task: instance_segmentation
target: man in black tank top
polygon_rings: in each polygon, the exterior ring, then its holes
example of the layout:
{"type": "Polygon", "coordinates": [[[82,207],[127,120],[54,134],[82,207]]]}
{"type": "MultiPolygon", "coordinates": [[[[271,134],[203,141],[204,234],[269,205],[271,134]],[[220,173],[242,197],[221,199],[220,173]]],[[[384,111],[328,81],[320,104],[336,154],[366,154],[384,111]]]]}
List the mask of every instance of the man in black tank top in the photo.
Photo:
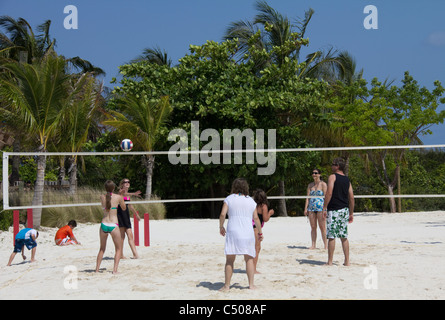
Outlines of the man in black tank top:
{"type": "Polygon", "coordinates": [[[345,257],[344,265],[349,267],[349,252],[348,229],[348,223],[353,223],[354,200],[353,189],[348,177],[344,175],[345,161],[341,158],[336,158],[332,163],[332,170],[333,174],[329,176],[328,183],[328,188],[325,197],[323,211],[323,215],[326,219],[328,244],[328,260],[327,265],[332,265],[333,261],[333,256],[335,248],[335,238],[341,238],[343,250],[345,257]]]}

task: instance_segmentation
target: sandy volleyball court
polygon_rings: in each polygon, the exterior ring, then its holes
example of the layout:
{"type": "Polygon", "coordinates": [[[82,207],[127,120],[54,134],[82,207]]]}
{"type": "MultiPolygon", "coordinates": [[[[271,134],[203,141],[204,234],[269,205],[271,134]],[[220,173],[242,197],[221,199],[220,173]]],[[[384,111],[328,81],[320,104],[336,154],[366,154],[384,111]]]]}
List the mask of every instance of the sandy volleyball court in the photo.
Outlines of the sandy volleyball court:
{"type": "MultiPolygon", "coordinates": [[[[0,232],[0,299],[24,299],[24,291],[27,299],[170,299],[178,300],[269,299],[445,299],[445,211],[396,214],[380,213],[356,213],[354,222],[349,229],[351,267],[343,267],[343,253],[338,239],[332,268],[323,266],[327,259],[327,252],[322,249],[310,250],[310,227],[306,217],[273,218],[264,226],[264,238],[258,268],[261,274],[255,276],[256,291],[249,291],[243,258],[237,258],[230,292],[225,293],[219,292],[224,280],[224,238],[219,235],[218,220],[192,220],[186,219],[151,221],[151,247],[138,247],[141,259],[120,260],[119,275],[112,275],[114,248],[110,236],[100,274],[94,273],[96,258],[99,247],[99,224],[80,224],[73,232],[81,242],[82,246],[56,247],[53,241],[56,229],[43,228],[38,239],[36,263],[23,262],[21,255],[17,255],[11,267],[5,266],[12,251],[12,232],[0,232]]],[[[127,241],[124,246],[125,256],[132,257],[127,241]]],[[[319,233],[317,245],[321,249],[322,243],[319,233]]],[[[29,262],[30,253],[27,249],[26,254],[29,262]]]]}

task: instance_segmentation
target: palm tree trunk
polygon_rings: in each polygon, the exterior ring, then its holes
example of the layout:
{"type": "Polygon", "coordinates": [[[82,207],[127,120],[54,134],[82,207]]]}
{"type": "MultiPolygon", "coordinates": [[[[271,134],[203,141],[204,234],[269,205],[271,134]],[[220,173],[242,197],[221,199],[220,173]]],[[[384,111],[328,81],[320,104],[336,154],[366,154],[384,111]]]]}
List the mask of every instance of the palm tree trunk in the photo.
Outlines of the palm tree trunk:
{"type": "MultiPolygon", "coordinates": [[[[46,165],[46,156],[42,154],[38,156],[37,161],[37,175],[34,190],[34,194],[32,202],[32,206],[38,206],[43,204],[44,180],[46,165]]],[[[41,222],[42,208],[33,209],[33,217],[34,221],[33,224],[35,229],[40,228],[41,222]]],[[[43,146],[40,148],[43,149],[43,146]]]]}
{"type": "Polygon", "coordinates": [[[62,190],[63,188],[63,182],[65,178],[66,173],[65,166],[65,158],[64,156],[59,158],[60,168],[59,166],[58,181],[58,189],[62,190]]]}
{"type": "Polygon", "coordinates": [[[72,157],[69,158],[70,163],[70,167],[68,171],[69,175],[69,193],[71,194],[75,194],[77,190],[77,164],[74,158],[72,157]]]}
{"type": "Polygon", "coordinates": [[[143,161],[146,168],[146,189],[145,198],[146,200],[150,200],[152,192],[152,181],[154,165],[155,158],[152,154],[147,156],[143,156],[143,161]]]}
{"type": "MultiPolygon", "coordinates": [[[[278,202],[278,216],[283,216],[287,217],[288,216],[287,212],[286,203],[285,199],[279,199],[278,202]]],[[[278,182],[279,188],[279,196],[285,196],[285,185],[283,180],[281,180],[278,182]]]]}
{"type": "MultiPolygon", "coordinates": [[[[10,180],[10,185],[13,186],[16,181],[20,181],[19,169],[20,165],[20,157],[16,156],[15,156],[13,157],[12,158],[12,172],[9,182],[10,180]]],[[[13,143],[13,151],[15,152],[19,152],[21,151],[21,147],[20,140],[16,137],[13,143]]]]}

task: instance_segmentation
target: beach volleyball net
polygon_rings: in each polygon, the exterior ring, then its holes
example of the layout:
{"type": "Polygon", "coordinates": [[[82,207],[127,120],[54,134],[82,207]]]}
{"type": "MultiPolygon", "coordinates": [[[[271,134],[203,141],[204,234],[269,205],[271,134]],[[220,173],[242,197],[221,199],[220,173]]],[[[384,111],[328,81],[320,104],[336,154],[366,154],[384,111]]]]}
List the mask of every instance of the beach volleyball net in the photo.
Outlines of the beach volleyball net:
{"type": "MultiPolygon", "coordinates": [[[[185,172],[194,165],[207,166],[210,170],[203,170],[202,174],[216,177],[220,175],[219,170],[233,170],[233,178],[242,175],[251,183],[251,192],[257,187],[263,187],[259,181],[273,181],[274,174],[280,174],[287,188],[285,194],[280,194],[277,188],[266,189],[270,201],[282,200],[291,201],[300,200],[298,207],[307,198],[306,187],[312,181],[310,170],[321,167],[323,180],[327,181],[332,159],[339,156],[350,159],[348,163],[354,170],[349,169],[349,175],[355,190],[355,199],[362,199],[365,204],[373,199],[408,198],[436,198],[443,203],[445,195],[441,188],[430,188],[427,193],[420,183],[420,175],[425,175],[424,168],[419,168],[418,178],[409,175],[410,169],[401,163],[402,183],[409,178],[411,182],[410,188],[401,188],[400,184],[391,186],[394,192],[389,195],[387,187],[381,184],[378,193],[368,184],[372,183],[378,184],[379,176],[369,158],[372,153],[408,150],[423,153],[433,151],[443,154],[445,145],[412,145],[404,146],[348,147],[272,149],[249,149],[176,151],[130,152],[79,152],[75,153],[59,152],[32,153],[26,152],[2,152],[2,198],[3,210],[18,210],[25,209],[100,206],[100,195],[104,193],[103,185],[106,180],[112,180],[118,185],[120,180],[126,177],[128,171],[137,172],[143,178],[146,174],[142,158],[155,157],[155,163],[162,163],[161,168],[172,168],[180,166],[185,172]],[[292,166],[283,169],[281,161],[283,155],[288,155],[294,162],[306,161],[305,165],[294,171],[292,166]],[[39,171],[44,170],[44,178],[38,181],[39,171]],[[364,176],[375,176],[374,180],[370,178],[363,185],[364,176]],[[419,179],[417,189],[413,181],[419,179]],[[255,170],[250,170],[250,165],[255,166],[255,170]],[[245,169],[237,172],[237,167],[245,169]],[[217,157],[221,162],[215,164],[217,157]],[[362,168],[357,170],[358,162],[362,168]]],[[[176,188],[181,183],[181,189],[189,191],[182,194],[165,192],[161,197],[145,197],[145,186],[132,187],[131,192],[139,189],[143,192],[139,198],[132,198],[132,204],[145,204],[160,203],[167,204],[215,202],[221,202],[230,190],[231,181],[227,181],[226,192],[213,192],[208,196],[193,196],[193,183],[186,185],[183,180],[176,181],[172,170],[164,190],[176,188]]],[[[160,167],[155,165],[153,179],[163,178],[156,171],[160,167]]],[[[393,172],[395,168],[386,168],[388,172],[380,172],[381,176],[393,172]]],[[[388,166],[394,166],[394,162],[388,162],[388,166]]],[[[395,180],[392,176],[388,180],[395,180]]]]}

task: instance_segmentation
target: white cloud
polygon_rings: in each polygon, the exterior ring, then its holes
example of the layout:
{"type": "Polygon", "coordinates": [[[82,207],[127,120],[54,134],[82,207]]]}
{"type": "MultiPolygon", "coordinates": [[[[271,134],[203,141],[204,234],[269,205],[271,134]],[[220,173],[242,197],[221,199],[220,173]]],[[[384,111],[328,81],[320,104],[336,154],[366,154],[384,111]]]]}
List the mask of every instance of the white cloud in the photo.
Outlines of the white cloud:
{"type": "Polygon", "coordinates": [[[445,46],[445,31],[437,31],[430,34],[427,39],[427,43],[434,46],[445,46]]]}

